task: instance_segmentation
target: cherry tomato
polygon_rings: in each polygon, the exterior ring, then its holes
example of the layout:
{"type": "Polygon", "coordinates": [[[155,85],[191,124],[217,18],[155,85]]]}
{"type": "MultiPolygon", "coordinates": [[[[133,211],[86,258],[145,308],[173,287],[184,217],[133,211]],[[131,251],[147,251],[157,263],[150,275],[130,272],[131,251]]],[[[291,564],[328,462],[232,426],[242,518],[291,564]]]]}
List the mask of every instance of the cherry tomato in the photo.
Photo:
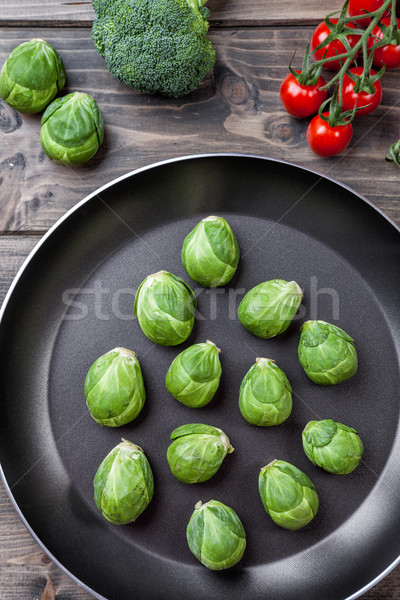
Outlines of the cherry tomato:
{"type": "MultiPolygon", "coordinates": [[[[376,49],[374,53],[374,57],[373,61],[374,65],[380,68],[385,65],[386,69],[394,69],[400,67],[400,45],[388,44],[376,49]]],[[[383,37],[383,33],[378,25],[372,30],[372,34],[381,39],[383,37]]],[[[369,48],[373,46],[376,41],[373,37],[370,37],[367,45],[369,48]]],[[[381,20],[385,26],[390,26],[390,18],[385,18],[381,20]]],[[[400,19],[397,17],[397,23],[400,28],[400,19]]]]}
{"type": "MultiPolygon", "coordinates": [[[[379,9],[383,4],[385,0],[350,0],[348,8],[348,15],[352,17],[364,14],[365,11],[369,12],[373,12],[379,9]]],[[[363,27],[367,27],[371,21],[369,17],[364,19],[360,19],[356,21],[356,25],[363,27]]],[[[388,12],[386,10],[383,16],[387,16],[388,12]]]]}
{"type": "MultiPolygon", "coordinates": [[[[312,52],[313,50],[315,60],[319,60],[323,58],[326,51],[326,58],[335,57],[339,54],[342,54],[348,52],[340,40],[334,40],[326,46],[314,52],[315,48],[326,39],[330,32],[328,27],[325,22],[321,22],[313,32],[310,46],[312,52]]],[[[332,60],[324,64],[324,68],[331,70],[339,70],[341,67],[340,61],[336,60],[332,60]]],[[[351,47],[355,46],[359,38],[359,35],[348,35],[347,38],[351,47]]],[[[354,24],[348,22],[348,27],[357,28],[354,24]]],[[[336,24],[339,19],[331,19],[332,23],[336,24]]]]}
{"type": "MultiPolygon", "coordinates": [[[[320,156],[324,157],[333,156],[344,150],[348,145],[352,137],[353,131],[351,123],[334,127],[332,127],[317,114],[309,124],[307,131],[307,141],[311,149],[320,156]]],[[[329,113],[323,113],[326,117],[329,113]]]]}
{"type": "Polygon", "coordinates": [[[328,91],[318,89],[326,84],[325,80],[320,76],[315,85],[301,85],[296,78],[290,72],[282,83],[280,90],[280,97],[283,104],[288,113],[298,118],[304,118],[316,114],[320,106],[328,97],[328,91]]]}
{"type": "MultiPolygon", "coordinates": [[[[352,110],[357,100],[357,108],[361,107],[365,107],[355,113],[356,116],[364,115],[372,112],[378,107],[382,99],[382,86],[380,80],[375,81],[373,85],[376,91],[372,94],[364,91],[355,94],[354,90],[355,82],[345,73],[343,80],[343,87],[342,98],[343,110],[352,110]]],[[[364,70],[364,67],[360,66],[351,68],[350,72],[358,76],[362,74],[364,70]]],[[[375,72],[371,70],[371,75],[375,75],[375,72]]]]}

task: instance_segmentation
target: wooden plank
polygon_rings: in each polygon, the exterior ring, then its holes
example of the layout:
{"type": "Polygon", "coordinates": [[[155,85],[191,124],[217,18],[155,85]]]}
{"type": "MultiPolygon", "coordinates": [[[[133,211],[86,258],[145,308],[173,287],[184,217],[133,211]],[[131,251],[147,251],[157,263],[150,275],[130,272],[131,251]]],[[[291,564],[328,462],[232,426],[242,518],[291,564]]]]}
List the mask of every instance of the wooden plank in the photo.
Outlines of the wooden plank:
{"type": "MultiPolygon", "coordinates": [[[[83,590],[57,567],[50,560],[28,532],[16,512],[7,494],[3,484],[0,480],[0,600],[19,600],[23,599],[52,600],[61,597],[65,600],[89,600],[93,597],[83,590]]],[[[31,235],[29,236],[0,236],[0,305],[19,268],[29,253],[39,240],[41,236],[31,235]]]]}
{"type": "Polygon", "coordinates": [[[24,236],[0,236],[0,306],[18,270],[28,255],[40,239],[40,235],[28,235],[24,236]]]}
{"type": "Polygon", "coordinates": [[[14,509],[2,483],[0,483],[0,600],[19,600],[26,599],[55,600],[59,598],[66,600],[92,600],[92,596],[81,588],[50,560],[28,532],[14,509]]]}
{"type": "MultiPolygon", "coordinates": [[[[211,13],[209,21],[212,27],[234,25],[273,25],[283,24],[290,25],[294,23],[301,24],[316,24],[328,13],[340,8],[342,4],[339,0],[333,3],[326,0],[310,0],[306,2],[289,2],[285,3],[280,0],[209,0],[207,5],[211,13]]],[[[94,17],[94,12],[90,0],[37,0],[20,0],[16,2],[9,0],[2,0],[1,5],[0,24],[6,25],[29,26],[35,25],[64,26],[72,25],[79,26],[90,26],[94,17]]]]}
{"type": "Polygon", "coordinates": [[[395,166],[385,163],[384,157],[389,145],[397,139],[400,119],[399,73],[393,70],[384,75],[384,102],[373,114],[358,119],[354,125],[355,132],[350,148],[344,155],[330,159],[322,159],[313,154],[306,144],[307,121],[296,120],[287,114],[280,103],[279,88],[295,49],[299,62],[310,33],[309,29],[250,28],[246,29],[219,30],[211,35],[218,56],[216,66],[196,91],[184,98],[172,99],[139,94],[112,78],[90,40],[90,31],[85,29],[47,30],[0,30],[0,64],[10,50],[22,41],[35,36],[43,36],[56,46],[65,61],[68,77],[68,86],[64,93],[76,90],[89,92],[95,97],[103,111],[106,124],[105,143],[95,158],[84,166],[71,168],[55,164],[44,155],[39,141],[40,119],[39,115],[21,115],[0,101],[0,232],[24,231],[43,232],[81,198],[107,182],[133,169],[175,156],[207,152],[226,152],[250,153],[280,158],[316,169],[349,185],[375,202],[394,220],[400,221],[397,187],[399,172],[395,166]]]}

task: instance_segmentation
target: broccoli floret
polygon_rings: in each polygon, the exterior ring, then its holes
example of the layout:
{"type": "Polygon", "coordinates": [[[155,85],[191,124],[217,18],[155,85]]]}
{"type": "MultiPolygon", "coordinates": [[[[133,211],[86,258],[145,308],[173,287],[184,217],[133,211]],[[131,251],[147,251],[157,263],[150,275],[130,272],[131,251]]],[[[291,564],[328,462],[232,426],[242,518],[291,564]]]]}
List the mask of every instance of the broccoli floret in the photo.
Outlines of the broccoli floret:
{"type": "Polygon", "coordinates": [[[202,5],[208,0],[93,0],[96,17],[93,23],[92,38],[98,51],[104,58],[108,69],[115,78],[139,91],[152,94],[157,93],[173,97],[182,97],[196,88],[215,62],[215,52],[210,41],[206,36],[209,26],[207,21],[208,11],[202,5]]]}

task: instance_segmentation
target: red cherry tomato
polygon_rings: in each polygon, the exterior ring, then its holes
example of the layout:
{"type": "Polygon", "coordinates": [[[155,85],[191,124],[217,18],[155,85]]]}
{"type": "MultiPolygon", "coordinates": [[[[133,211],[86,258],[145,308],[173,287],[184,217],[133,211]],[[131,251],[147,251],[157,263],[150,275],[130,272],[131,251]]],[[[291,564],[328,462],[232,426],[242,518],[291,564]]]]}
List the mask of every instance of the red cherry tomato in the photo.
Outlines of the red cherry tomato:
{"type": "Polygon", "coordinates": [[[320,76],[315,85],[301,85],[296,78],[290,72],[282,83],[280,90],[280,97],[283,104],[288,113],[298,118],[304,118],[316,114],[320,106],[328,98],[328,91],[318,89],[326,84],[325,80],[320,76]]]}
{"type": "MultiPolygon", "coordinates": [[[[386,69],[394,69],[400,67],[400,45],[388,44],[376,49],[374,53],[374,57],[373,61],[374,65],[380,68],[385,65],[386,69]]],[[[383,33],[378,25],[372,30],[372,34],[381,39],[383,38],[383,33]]],[[[370,37],[367,44],[369,48],[373,46],[376,41],[373,37],[370,37]]],[[[390,26],[390,18],[385,18],[381,20],[385,26],[390,26]]],[[[397,23],[400,28],[400,19],[397,17],[397,23]]]]}
{"type": "MultiPolygon", "coordinates": [[[[311,149],[320,156],[325,157],[333,156],[344,150],[348,145],[352,137],[353,131],[351,123],[334,127],[332,127],[317,114],[309,124],[307,131],[307,141],[311,149]]],[[[329,113],[323,113],[326,117],[329,113]]]]}
{"type": "MultiPolygon", "coordinates": [[[[340,40],[334,40],[326,46],[314,52],[315,48],[326,39],[330,32],[328,27],[325,22],[321,22],[313,32],[310,46],[312,53],[313,51],[315,60],[319,60],[323,58],[326,51],[326,58],[335,57],[340,54],[348,52],[340,40]]],[[[336,60],[332,60],[324,64],[324,68],[331,70],[339,70],[341,67],[340,61],[336,60]]],[[[348,35],[347,38],[351,47],[355,46],[359,38],[359,35],[348,35]]],[[[354,24],[348,22],[348,27],[357,28],[354,24]]],[[[339,19],[331,19],[332,23],[336,24],[339,19]]]]}
{"type": "MultiPolygon", "coordinates": [[[[380,80],[375,81],[373,85],[376,91],[372,94],[364,91],[355,94],[354,90],[355,82],[345,73],[343,80],[343,87],[342,98],[343,110],[352,110],[357,102],[357,108],[361,107],[365,107],[355,113],[355,116],[365,115],[375,110],[379,105],[382,99],[382,86],[380,80]]],[[[358,76],[362,74],[364,70],[364,67],[360,66],[351,68],[350,72],[358,76]]],[[[371,70],[371,75],[375,75],[375,72],[371,70]]]]}
{"type": "MultiPolygon", "coordinates": [[[[362,15],[366,12],[373,12],[379,9],[383,4],[385,0],[349,0],[348,12],[349,16],[353,17],[355,16],[362,15]]],[[[356,21],[356,25],[362,27],[367,27],[371,21],[370,17],[364,19],[360,19],[356,21]]],[[[386,10],[383,16],[389,15],[386,10]]]]}

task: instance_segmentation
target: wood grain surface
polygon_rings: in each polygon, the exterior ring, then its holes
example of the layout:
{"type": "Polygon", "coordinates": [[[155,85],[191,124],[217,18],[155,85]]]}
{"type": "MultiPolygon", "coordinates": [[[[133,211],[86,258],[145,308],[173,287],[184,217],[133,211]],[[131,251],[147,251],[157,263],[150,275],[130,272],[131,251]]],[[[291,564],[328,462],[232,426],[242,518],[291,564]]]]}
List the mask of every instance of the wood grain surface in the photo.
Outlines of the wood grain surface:
{"type": "MultiPolygon", "coordinates": [[[[281,158],[316,170],[347,184],[373,202],[400,225],[399,170],[383,161],[389,145],[396,141],[400,122],[400,72],[390,72],[384,76],[384,101],[374,114],[356,120],[352,144],[342,156],[322,160],[309,151],[305,138],[307,122],[294,119],[283,110],[279,97],[279,88],[293,54],[297,53],[294,65],[299,64],[313,26],[327,13],[340,7],[340,3],[317,0],[288,3],[277,0],[208,0],[211,16],[210,36],[217,52],[217,64],[196,91],[184,98],[174,100],[140,94],[114,80],[105,67],[103,59],[96,53],[90,38],[90,27],[93,15],[91,2],[74,0],[0,0],[0,67],[15,45],[34,37],[43,37],[55,46],[64,60],[68,79],[64,94],[75,90],[88,92],[95,97],[103,112],[106,125],[104,145],[93,160],[81,167],[70,168],[54,164],[44,155],[39,142],[40,116],[21,115],[0,100],[0,297],[2,301],[19,267],[45,231],[73,205],[98,187],[129,171],[167,158],[206,152],[238,152],[281,158]]],[[[0,483],[0,600],[88,600],[92,597],[50,561],[24,527],[5,490],[0,483]]],[[[400,596],[400,566],[363,596],[363,600],[398,600],[400,596]]]]}
{"type": "Polygon", "coordinates": [[[393,71],[385,74],[383,103],[373,114],[358,119],[354,126],[354,136],[350,146],[342,155],[328,159],[317,158],[307,146],[306,137],[307,121],[291,118],[282,107],[279,97],[280,84],[295,49],[301,56],[310,34],[310,29],[301,27],[289,29],[271,28],[220,29],[211,35],[218,57],[216,65],[197,90],[186,97],[177,100],[139,94],[114,79],[106,69],[102,58],[94,51],[89,29],[0,29],[0,64],[17,44],[36,35],[53,43],[63,58],[68,76],[66,93],[77,90],[91,93],[102,108],[106,125],[104,144],[93,160],[82,167],[67,167],[55,164],[45,156],[39,141],[40,115],[20,115],[0,100],[0,131],[2,135],[2,148],[0,154],[0,231],[6,233],[22,231],[43,232],[79,200],[105,183],[133,169],[175,156],[206,152],[230,152],[249,153],[280,158],[313,168],[347,184],[379,205],[393,219],[398,218],[398,169],[383,161],[389,145],[397,139],[400,116],[399,74],[393,71]]]}
{"type": "MultiPolygon", "coordinates": [[[[242,26],[280,24],[288,25],[295,24],[317,24],[325,14],[332,12],[340,8],[340,2],[333,6],[328,0],[310,0],[306,2],[283,2],[279,0],[209,0],[207,4],[211,14],[209,21],[212,26],[222,25],[227,26],[238,25],[242,26]]],[[[65,26],[71,24],[78,26],[90,26],[94,17],[94,13],[91,0],[32,0],[1,0],[0,24],[13,25],[38,25],[65,26]]]]}

